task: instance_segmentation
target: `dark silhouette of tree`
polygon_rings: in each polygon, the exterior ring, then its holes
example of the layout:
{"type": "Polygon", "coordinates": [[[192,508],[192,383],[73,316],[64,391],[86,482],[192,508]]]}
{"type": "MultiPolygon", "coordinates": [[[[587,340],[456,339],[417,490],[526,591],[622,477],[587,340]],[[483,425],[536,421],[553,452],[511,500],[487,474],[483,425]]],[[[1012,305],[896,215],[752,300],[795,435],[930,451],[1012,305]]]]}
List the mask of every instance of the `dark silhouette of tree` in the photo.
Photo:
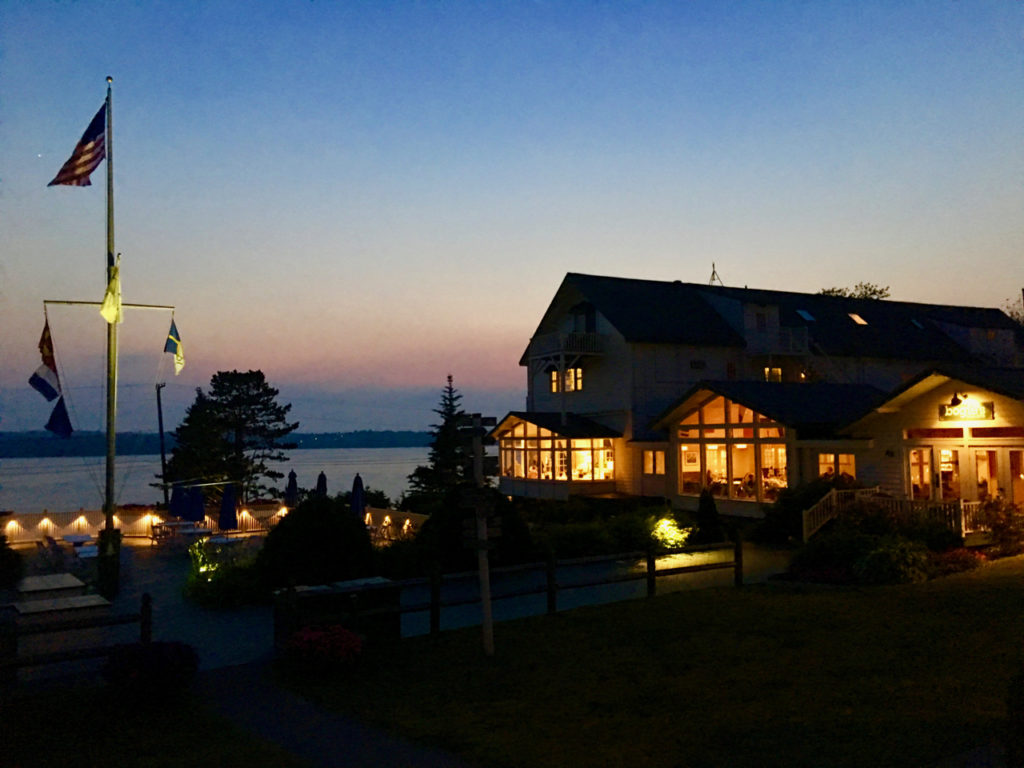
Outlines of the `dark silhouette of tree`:
{"type": "Polygon", "coordinates": [[[873,299],[878,300],[890,298],[890,291],[889,286],[882,286],[867,282],[859,282],[852,289],[847,287],[837,287],[825,288],[819,291],[819,294],[824,295],[845,297],[861,299],[873,299]]]}
{"type": "Polygon", "coordinates": [[[467,446],[459,433],[459,419],[466,415],[460,406],[462,397],[453,386],[453,377],[448,375],[439,406],[434,411],[441,419],[440,423],[432,426],[432,439],[428,455],[428,464],[419,466],[408,477],[410,490],[406,497],[420,503],[434,504],[443,500],[445,496],[462,485],[473,482],[472,476],[465,471],[470,458],[467,446]]]}
{"type": "Polygon", "coordinates": [[[287,461],[284,451],[296,446],[283,440],[300,425],[286,421],[291,405],[276,402],[279,391],[268,384],[262,371],[218,371],[211,379],[209,394],[197,388],[196,398],[178,429],[173,432],[176,443],[167,467],[167,482],[211,482],[232,481],[241,487],[241,500],[245,501],[270,489],[261,480],[279,480],[284,474],[271,468],[268,463],[287,461]]]}

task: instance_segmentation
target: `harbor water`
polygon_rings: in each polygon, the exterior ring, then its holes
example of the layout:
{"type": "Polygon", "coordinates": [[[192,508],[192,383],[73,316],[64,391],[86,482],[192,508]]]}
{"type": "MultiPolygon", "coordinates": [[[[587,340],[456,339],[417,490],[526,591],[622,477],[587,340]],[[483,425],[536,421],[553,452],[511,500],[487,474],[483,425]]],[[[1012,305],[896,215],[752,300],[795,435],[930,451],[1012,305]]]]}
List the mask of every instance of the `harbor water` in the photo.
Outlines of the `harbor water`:
{"type": "MultiPolygon", "coordinates": [[[[0,509],[18,512],[61,512],[102,508],[105,457],[48,457],[44,458],[0,458],[0,509]]],[[[296,450],[288,452],[290,460],[274,467],[286,475],[291,470],[295,470],[300,488],[314,489],[318,474],[323,470],[328,480],[328,491],[331,495],[351,489],[357,471],[368,488],[382,491],[395,503],[407,487],[407,477],[417,466],[426,462],[428,449],[424,447],[407,448],[325,449],[296,450]]],[[[162,500],[162,491],[154,485],[160,472],[160,455],[118,456],[115,478],[117,504],[153,504],[162,500]]],[[[286,480],[282,479],[278,488],[283,490],[286,480]]]]}

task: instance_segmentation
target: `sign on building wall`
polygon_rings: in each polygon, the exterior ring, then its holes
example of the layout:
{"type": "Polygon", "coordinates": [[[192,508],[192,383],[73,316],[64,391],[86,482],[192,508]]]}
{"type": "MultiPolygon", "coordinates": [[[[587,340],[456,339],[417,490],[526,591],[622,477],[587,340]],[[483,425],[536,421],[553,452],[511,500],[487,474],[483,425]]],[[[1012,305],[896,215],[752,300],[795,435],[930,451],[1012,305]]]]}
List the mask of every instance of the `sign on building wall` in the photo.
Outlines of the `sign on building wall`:
{"type": "Polygon", "coordinates": [[[956,404],[939,404],[939,421],[961,421],[994,420],[994,405],[993,401],[983,402],[965,398],[956,404]]]}

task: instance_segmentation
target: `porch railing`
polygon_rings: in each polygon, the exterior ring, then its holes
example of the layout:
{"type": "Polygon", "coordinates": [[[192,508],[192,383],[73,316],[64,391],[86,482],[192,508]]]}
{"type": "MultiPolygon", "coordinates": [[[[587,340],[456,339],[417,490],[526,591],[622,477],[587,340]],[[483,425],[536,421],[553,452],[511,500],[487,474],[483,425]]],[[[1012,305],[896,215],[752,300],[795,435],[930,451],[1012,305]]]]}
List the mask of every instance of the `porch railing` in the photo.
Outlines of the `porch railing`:
{"type": "Polygon", "coordinates": [[[854,500],[870,498],[872,503],[884,509],[896,518],[906,521],[915,520],[936,522],[944,525],[961,536],[984,529],[977,519],[982,502],[958,499],[945,501],[900,499],[881,495],[878,487],[868,489],[842,490],[833,489],[809,509],[803,512],[803,538],[805,542],[826,523],[837,516],[854,500]]]}
{"type": "Polygon", "coordinates": [[[805,542],[824,525],[839,514],[850,504],[858,499],[875,496],[879,491],[878,487],[862,489],[832,489],[809,509],[803,511],[803,541],[805,542]]]}

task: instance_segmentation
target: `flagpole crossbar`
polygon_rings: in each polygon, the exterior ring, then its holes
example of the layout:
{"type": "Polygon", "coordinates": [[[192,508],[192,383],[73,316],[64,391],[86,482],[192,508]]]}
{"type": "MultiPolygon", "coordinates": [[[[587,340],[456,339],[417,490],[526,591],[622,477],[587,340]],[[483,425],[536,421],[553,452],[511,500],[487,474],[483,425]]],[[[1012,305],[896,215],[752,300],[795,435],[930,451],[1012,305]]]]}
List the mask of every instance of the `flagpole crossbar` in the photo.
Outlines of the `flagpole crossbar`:
{"type": "MultiPolygon", "coordinates": [[[[94,306],[98,307],[104,304],[100,301],[82,301],[60,300],[43,300],[44,306],[49,305],[65,305],[94,306]]],[[[122,303],[122,308],[150,310],[175,311],[175,306],[171,305],[160,305],[144,304],[122,303]]]]}

